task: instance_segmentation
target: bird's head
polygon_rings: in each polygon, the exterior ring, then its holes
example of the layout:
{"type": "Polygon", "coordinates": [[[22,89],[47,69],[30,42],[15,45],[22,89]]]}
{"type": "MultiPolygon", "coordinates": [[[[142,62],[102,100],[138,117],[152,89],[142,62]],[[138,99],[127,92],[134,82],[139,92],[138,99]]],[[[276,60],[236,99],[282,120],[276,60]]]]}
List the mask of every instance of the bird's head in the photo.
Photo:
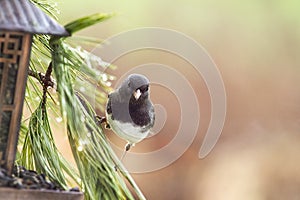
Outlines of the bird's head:
{"type": "Polygon", "coordinates": [[[124,93],[129,97],[133,97],[136,101],[147,98],[149,95],[149,80],[144,76],[140,74],[132,74],[128,76],[128,77],[122,84],[120,88],[120,92],[124,93]]]}

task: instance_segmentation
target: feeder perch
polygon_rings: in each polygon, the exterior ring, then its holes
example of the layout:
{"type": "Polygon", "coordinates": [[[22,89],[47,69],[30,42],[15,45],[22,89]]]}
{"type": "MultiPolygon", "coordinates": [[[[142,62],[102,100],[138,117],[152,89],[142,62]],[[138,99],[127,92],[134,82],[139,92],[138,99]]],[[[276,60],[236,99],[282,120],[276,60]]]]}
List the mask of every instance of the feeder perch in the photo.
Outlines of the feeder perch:
{"type": "Polygon", "coordinates": [[[28,73],[28,67],[30,56],[32,40],[33,34],[45,34],[61,36],[68,36],[69,34],[62,26],[58,24],[32,3],[27,0],[0,0],[0,112],[0,166],[6,169],[11,173],[14,163],[22,113],[26,84],[28,73]]]}

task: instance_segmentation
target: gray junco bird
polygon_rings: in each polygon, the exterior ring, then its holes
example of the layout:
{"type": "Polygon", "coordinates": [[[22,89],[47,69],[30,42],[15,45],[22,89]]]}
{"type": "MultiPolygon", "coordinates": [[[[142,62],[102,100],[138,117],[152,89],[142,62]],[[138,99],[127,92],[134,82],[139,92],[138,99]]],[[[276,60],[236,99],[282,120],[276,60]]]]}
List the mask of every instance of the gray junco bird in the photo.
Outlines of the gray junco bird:
{"type": "Polygon", "coordinates": [[[121,158],[121,161],[126,153],[132,146],[146,138],[154,124],[155,118],[155,114],[153,105],[149,97],[150,93],[149,88],[149,80],[145,76],[138,74],[130,74],[122,83],[120,87],[113,92],[108,95],[108,100],[106,108],[106,122],[109,127],[121,138],[128,142],[126,146],[125,145],[125,150],[121,158]]]}

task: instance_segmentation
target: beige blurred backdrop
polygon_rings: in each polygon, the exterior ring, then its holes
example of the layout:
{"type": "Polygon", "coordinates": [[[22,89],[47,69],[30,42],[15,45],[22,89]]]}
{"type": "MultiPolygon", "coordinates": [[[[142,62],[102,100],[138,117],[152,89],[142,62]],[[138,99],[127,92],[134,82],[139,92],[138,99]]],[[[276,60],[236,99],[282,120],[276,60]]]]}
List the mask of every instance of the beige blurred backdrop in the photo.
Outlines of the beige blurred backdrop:
{"type": "MultiPolygon", "coordinates": [[[[202,77],[193,71],[189,63],[167,52],[151,50],[143,50],[130,53],[119,58],[113,63],[119,68],[111,73],[119,77],[133,67],[146,63],[161,63],[175,68],[187,77],[197,94],[201,113],[201,119],[198,133],[190,148],[176,162],[158,171],[133,175],[137,183],[148,199],[196,199],[233,200],[247,199],[251,200],[280,199],[300,199],[300,91],[300,0],[276,0],[270,1],[264,0],[242,1],[230,0],[226,1],[210,0],[159,0],[146,1],[134,0],[87,0],[83,1],[65,0],[56,2],[61,11],[60,22],[64,24],[78,17],[98,12],[117,12],[116,16],[106,22],[83,31],[78,34],[103,39],[130,29],[152,26],[173,29],[191,37],[205,48],[218,67],[225,85],[227,98],[227,114],[224,128],[221,137],[212,152],[204,159],[198,159],[198,153],[210,120],[210,97],[202,77]]],[[[175,96],[165,90],[154,86],[151,95],[152,100],[165,106],[168,118],[165,125],[159,134],[140,143],[131,151],[135,152],[146,152],[156,150],[169,143],[175,135],[180,121],[180,108],[175,96]]],[[[71,157],[66,138],[58,135],[57,139],[61,149],[65,155],[71,157]]],[[[109,138],[121,148],[125,145],[124,141],[118,139],[111,133],[107,132],[109,138]]]]}

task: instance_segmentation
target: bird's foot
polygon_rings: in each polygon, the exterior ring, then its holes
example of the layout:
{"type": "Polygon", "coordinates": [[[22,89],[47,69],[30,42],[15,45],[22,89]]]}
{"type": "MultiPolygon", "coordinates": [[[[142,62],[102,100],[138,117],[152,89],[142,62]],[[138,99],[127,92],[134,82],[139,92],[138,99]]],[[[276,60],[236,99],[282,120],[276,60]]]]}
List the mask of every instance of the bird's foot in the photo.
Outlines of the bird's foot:
{"type": "Polygon", "coordinates": [[[104,124],[104,126],[106,129],[110,129],[111,128],[107,121],[106,117],[95,116],[95,119],[98,125],[101,126],[99,125],[104,124]]]}

